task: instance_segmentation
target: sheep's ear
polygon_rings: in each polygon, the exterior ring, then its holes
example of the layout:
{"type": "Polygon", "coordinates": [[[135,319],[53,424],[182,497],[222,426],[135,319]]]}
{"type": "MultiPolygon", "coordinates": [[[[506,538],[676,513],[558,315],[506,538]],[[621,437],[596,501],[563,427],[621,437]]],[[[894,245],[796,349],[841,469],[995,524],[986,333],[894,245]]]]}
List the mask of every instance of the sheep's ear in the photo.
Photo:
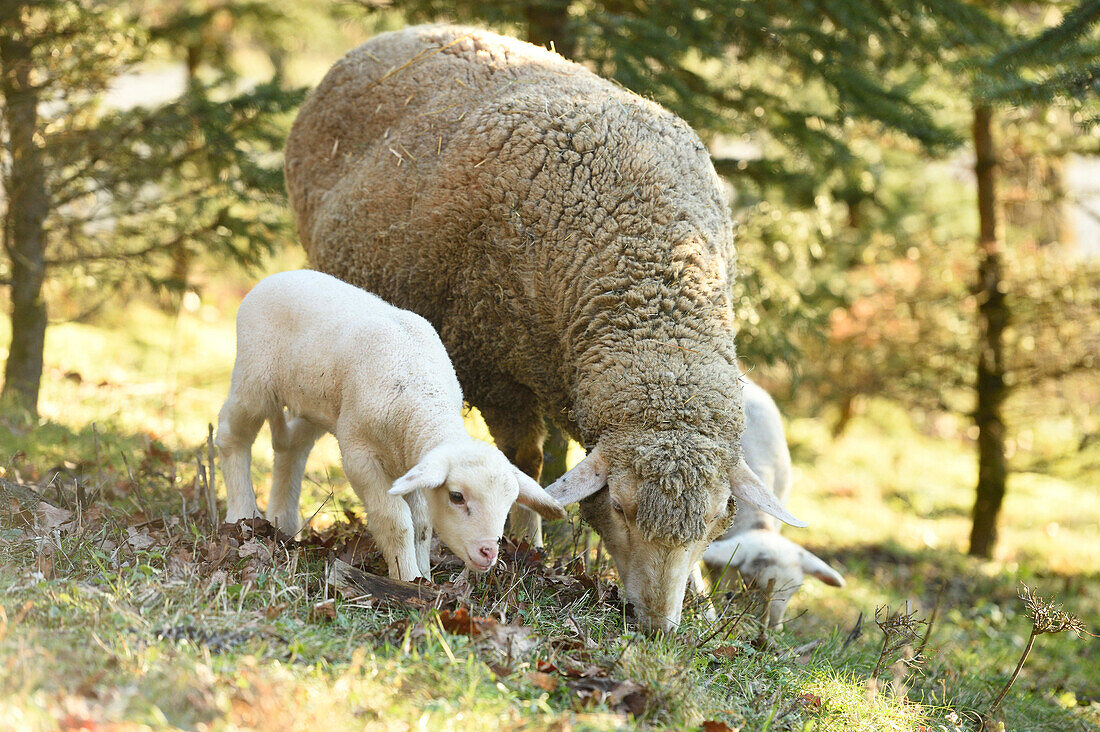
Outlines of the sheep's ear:
{"type": "Polygon", "coordinates": [[[415,490],[425,491],[440,487],[445,483],[449,467],[448,463],[439,456],[430,453],[405,474],[396,480],[388,491],[390,495],[399,496],[405,495],[415,490]]]}
{"type": "Polygon", "coordinates": [[[517,499],[517,503],[537,512],[542,517],[548,519],[561,519],[566,517],[566,513],[563,507],[535,481],[513,465],[513,470],[519,486],[519,493],[517,499]]]}
{"type": "Polygon", "coordinates": [[[547,493],[561,504],[566,505],[582,500],[594,494],[607,485],[607,467],[600,453],[599,446],[596,446],[581,462],[546,489],[547,493]]]}
{"type": "Polygon", "coordinates": [[[844,587],[846,583],[842,576],[825,562],[814,554],[803,548],[801,551],[801,567],[804,573],[814,577],[826,584],[835,587],[844,587]]]}
{"type": "Polygon", "coordinates": [[[807,523],[797,518],[785,509],[774,494],[763,483],[750,468],[742,457],[737,464],[731,469],[729,474],[732,493],[735,498],[788,524],[797,527],[807,527],[807,523]]]}

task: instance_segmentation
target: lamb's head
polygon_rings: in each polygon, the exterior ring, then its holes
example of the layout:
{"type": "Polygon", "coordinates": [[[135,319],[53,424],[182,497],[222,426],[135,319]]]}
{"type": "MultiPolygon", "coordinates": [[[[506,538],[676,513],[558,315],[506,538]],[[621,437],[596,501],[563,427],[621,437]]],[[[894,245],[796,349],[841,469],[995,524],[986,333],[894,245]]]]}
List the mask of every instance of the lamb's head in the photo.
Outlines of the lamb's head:
{"type": "Polygon", "coordinates": [[[768,592],[766,615],[768,626],[780,627],[791,598],[801,586],[805,576],[812,576],[831,586],[843,587],[845,582],[842,576],[821,559],[804,548],[769,529],[755,529],[715,541],[703,554],[703,560],[713,581],[721,588],[731,588],[738,572],[747,584],[768,592]]]}
{"type": "Polygon", "coordinates": [[[621,579],[624,598],[633,606],[639,625],[647,631],[667,631],[679,625],[686,586],[692,570],[711,541],[719,536],[732,522],[736,498],[749,501],[786,520],[802,523],[786,512],[743,461],[732,457],[728,444],[689,430],[658,430],[640,433],[605,432],[586,458],[547,490],[563,504],[581,500],[581,516],[598,532],[613,559],[621,579]]]}
{"type": "Polygon", "coordinates": [[[510,463],[499,449],[473,439],[456,443],[446,443],[431,450],[390,489],[390,495],[403,495],[418,489],[426,500],[431,523],[442,541],[474,571],[487,571],[495,562],[509,509],[517,502],[550,519],[565,518],[565,510],[541,486],[510,463]]]}

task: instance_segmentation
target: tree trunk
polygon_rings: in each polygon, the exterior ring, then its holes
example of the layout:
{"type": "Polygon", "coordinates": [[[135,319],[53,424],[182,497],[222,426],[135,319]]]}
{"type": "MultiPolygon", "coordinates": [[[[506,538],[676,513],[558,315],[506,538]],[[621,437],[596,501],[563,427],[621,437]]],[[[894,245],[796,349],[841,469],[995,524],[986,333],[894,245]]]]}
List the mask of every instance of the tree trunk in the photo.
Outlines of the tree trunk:
{"type": "Polygon", "coordinates": [[[850,421],[854,414],[855,401],[856,395],[847,391],[841,398],[839,406],[840,411],[836,420],[831,430],[831,435],[834,440],[839,439],[849,425],[850,421]]]}
{"type": "Polygon", "coordinates": [[[550,420],[546,420],[546,426],[548,431],[543,448],[543,466],[540,478],[543,485],[549,485],[565,474],[567,468],[566,461],[569,443],[569,439],[556,424],[550,420]]]}
{"type": "Polygon", "coordinates": [[[525,7],[524,13],[528,24],[527,41],[537,45],[554,48],[559,54],[568,59],[573,59],[576,52],[576,44],[574,35],[568,31],[568,16],[569,0],[529,0],[525,7]]]}
{"type": "Polygon", "coordinates": [[[11,173],[5,183],[9,202],[4,217],[4,247],[11,261],[11,344],[5,368],[5,378],[0,400],[36,415],[42,370],[47,313],[42,294],[45,271],[46,236],[44,223],[50,208],[41,149],[35,140],[39,91],[31,82],[32,46],[27,42],[22,3],[13,3],[0,10],[0,23],[5,29],[0,35],[0,62],[3,66],[0,88],[4,100],[11,173]]]}
{"type": "Polygon", "coordinates": [[[972,556],[991,557],[997,538],[997,519],[1005,493],[1007,474],[1005,451],[1005,429],[1000,410],[1007,394],[1004,376],[1003,334],[1009,318],[1002,277],[1002,252],[997,233],[995,177],[997,162],[992,135],[992,112],[989,106],[979,103],[974,110],[973,134],[975,149],[980,230],[978,244],[979,265],[976,291],[978,303],[978,353],[975,420],[978,430],[979,473],[969,552],[972,556]]]}

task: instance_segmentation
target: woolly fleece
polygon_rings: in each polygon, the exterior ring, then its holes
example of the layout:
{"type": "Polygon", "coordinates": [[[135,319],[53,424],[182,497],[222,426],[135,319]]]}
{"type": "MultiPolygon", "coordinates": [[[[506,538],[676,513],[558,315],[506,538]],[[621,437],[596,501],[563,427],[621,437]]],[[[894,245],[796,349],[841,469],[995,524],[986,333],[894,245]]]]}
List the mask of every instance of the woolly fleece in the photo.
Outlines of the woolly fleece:
{"type": "Polygon", "coordinates": [[[743,418],[734,343],[735,326],[729,292],[734,270],[732,228],[720,184],[704,145],[682,119],[545,49],[475,28],[422,25],[378,36],[352,51],[334,66],[303,106],[288,139],[285,164],[288,189],[311,264],[424,316],[438,329],[468,399],[481,410],[499,446],[529,474],[538,475],[545,413],[588,448],[599,441],[612,468],[636,473],[639,494],[638,525],[650,540],[679,545],[707,538],[707,496],[728,489],[728,468],[736,462],[743,418]]]}

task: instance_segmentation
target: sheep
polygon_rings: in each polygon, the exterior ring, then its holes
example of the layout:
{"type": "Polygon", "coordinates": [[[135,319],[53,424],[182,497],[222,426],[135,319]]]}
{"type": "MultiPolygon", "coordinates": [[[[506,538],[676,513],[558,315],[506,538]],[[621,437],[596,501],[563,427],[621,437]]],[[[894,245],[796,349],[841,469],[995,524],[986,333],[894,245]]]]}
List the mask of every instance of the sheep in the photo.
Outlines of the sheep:
{"type": "Polygon", "coordinates": [[[617,567],[625,597],[635,608],[638,624],[647,631],[669,630],[679,623],[688,578],[704,550],[732,522],[735,503],[756,504],[798,525],[747,466],[737,445],[743,421],[730,286],[735,269],[731,222],[720,182],[701,140],[678,117],[548,50],[476,28],[445,26],[415,26],[372,38],[337,62],[302,106],[285,145],[285,178],[299,233],[312,265],[428,318],[445,342],[468,400],[479,409],[496,443],[521,470],[536,479],[541,471],[545,415],[590,451],[586,459],[547,491],[564,503],[581,500],[581,515],[601,536],[617,567]]]}
{"type": "Polygon", "coordinates": [[[508,509],[517,501],[549,517],[564,517],[564,510],[531,478],[519,470],[496,448],[468,436],[461,414],[462,394],[450,360],[433,327],[421,317],[389,305],[376,296],[320,272],[301,270],[272,275],[259,282],[243,300],[237,315],[237,352],[228,396],[220,413],[217,439],[227,493],[227,522],[260,515],[250,477],[251,447],[265,419],[271,426],[274,466],[267,518],[290,536],[299,531],[298,507],[305,462],[315,441],[327,431],[338,438],[345,475],[367,509],[369,530],[386,558],[390,577],[406,580],[430,576],[429,545],[433,526],[444,543],[474,571],[485,571],[495,563],[508,509]]]}
{"type": "MultiPolygon", "coordinates": [[[[713,582],[721,588],[732,588],[737,572],[749,583],[763,589],[771,585],[770,595],[763,608],[767,625],[780,628],[790,599],[801,586],[805,575],[812,576],[831,586],[843,587],[845,582],[842,576],[819,557],[779,534],[775,519],[752,507],[738,511],[730,528],[703,553],[703,561],[713,582]]],[[[768,393],[754,382],[744,379],[745,430],[741,438],[741,445],[746,462],[781,502],[785,501],[792,483],[791,459],[779,410],[768,393]]]]}

